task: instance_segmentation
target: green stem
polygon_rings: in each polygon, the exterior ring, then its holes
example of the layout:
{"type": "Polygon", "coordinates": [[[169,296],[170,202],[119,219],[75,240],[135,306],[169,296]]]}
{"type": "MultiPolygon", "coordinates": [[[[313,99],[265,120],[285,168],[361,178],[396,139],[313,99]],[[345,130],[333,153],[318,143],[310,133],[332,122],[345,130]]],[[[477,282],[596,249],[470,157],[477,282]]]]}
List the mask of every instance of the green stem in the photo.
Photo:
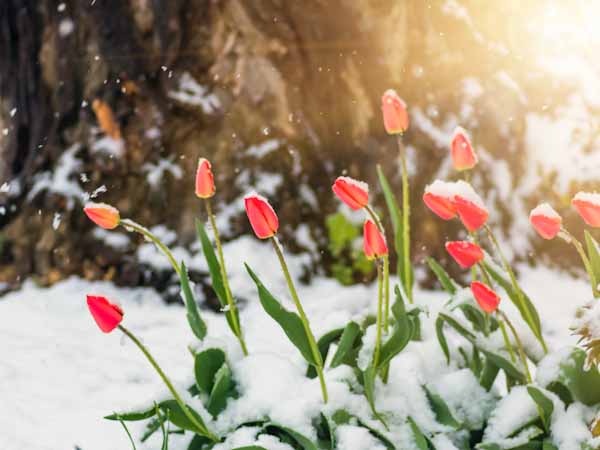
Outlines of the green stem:
{"type": "Polygon", "coordinates": [[[545,353],[549,353],[547,347],[542,335],[541,332],[534,331],[534,321],[531,312],[525,303],[522,291],[517,282],[516,277],[510,265],[505,257],[497,240],[494,234],[487,224],[484,226],[490,240],[494,246],[505,270],[509,275],[511,283],[516,294],[520,305],[520,310],[525,313],[525,318],[528,324],[538,339],[545,353]]]}
{"type": "Polygon", "coordinates": [[[508,326],[515,339],[519,353],[524,369],[526,373],[527,382],[532,384],[532,378],[529,369],[526,356],[523,348],[522,343],[514,327],[509,319],[505,313],[498,308],[498,315],[499,313],[508,326]]]}
{"type": "Polygon", "coordinates": [[[567,242],[571,242],[574,246],[578,252],[584,264],[586,270],[590,279],[591,286],[594,298],[600,297],[600,294],[597,287],[598,282],[597,281],[591,264],[584,250],[582,245],[579,240],[578,240],[565,229],[564,228],[560,230],[565,234],[567,238],[567,242]]]}
{"type": "Polygon", "coordinates": [[[411,277],[410,254],[410,207],[409,184],[406,160],[406,151],[402,141],[401,135],[397,135],[397,140],[402,168],[402,207],[403,229],[403,241],[405,290],[410,303],[413,303],[412,291],[411,287],[412,283],[411,277]]]}
{"type": "Polygon", "coordinates": [[[130,231],[132,230],[138,232],[151,241],[163,252],[175,270],[178,275],[181,276],[181,269],[178,264],[174,256],[167,246],[162,243],[157,237],[146,228],[139,224],[129,219],[124,219],[119,222],[126,230],[130,231]]]}
{"type": "Polygon", "coordinates": [[[205,201],[206,211],[210,221],[214,236],[218,254],[220,265],[221,276],[223,280],[226,298],[230,313],[230,317],[233,325],[234,331],[242,349],[244,355],[248,356],[248,351],[244,340],[239,321],[239,317],[236,304],[234,301],[229,284],[220,237],[216,223],[215,217],[212,211],[210,199],[206,198],[205,201]]]}
{"type": "Polygon", "coordinates": [[[316,365],[315,367],[317,371],[319,378],[324,402],[327,403],[328,399],[328,395],[323,372],[323,362],[313,334],[310,328],[309,322],[300,301],[283,254],[275,235],[271,239],[272,244],[279,259],[289,289],[297,310],[300,316],[316,365]]]}
{"type": "MultiPolygon", "coordinates": [[[[475,266],[471,266],[471,275],[472,281],[477,281],[477,271],[475,266]]],[[[477,234],[474,232],[469,232],[469,236],[470,235],[473,242],[477,245],[479,245],[477,237],[477,234]]],[[[465,175],[465,179],[467,179],[468,171],[465,175]]]]}
{"type": "Polygon", "coordinates": [[[219,442],[219,439],[207,429],[205,425],[199,422],[190,410],[178,393],[169,379],[155,360],[146,348],[128,329],[121,325],[117,326],[126,336],[130,338],[141,351],[159,375],[190,422],[209,439],[214,442],[219,442]]]}
{"type": "Polygon", "coordinates": [[[375,370],[377,369],[379,362],[381,344],[382,326],[382,289],[383,281],[382,270],[380,262],[376,261],[377,272],[378,286],[378,299],[377,308],[376,337],[374,353],[373,360],[373,365],[375,370]]]}
{"type": "MultiPolygon", "coordinates": [[[[385,298],[384,329],[387,335],[389,328],[390,306],[389,283],[389,254],[383,257],[384,294],[385,298]]],[[[378,216],[368,204],[364,207],[377,226],[379,230],[383,235],[387,244],[387,240],[383,226],[378,216]]]]}

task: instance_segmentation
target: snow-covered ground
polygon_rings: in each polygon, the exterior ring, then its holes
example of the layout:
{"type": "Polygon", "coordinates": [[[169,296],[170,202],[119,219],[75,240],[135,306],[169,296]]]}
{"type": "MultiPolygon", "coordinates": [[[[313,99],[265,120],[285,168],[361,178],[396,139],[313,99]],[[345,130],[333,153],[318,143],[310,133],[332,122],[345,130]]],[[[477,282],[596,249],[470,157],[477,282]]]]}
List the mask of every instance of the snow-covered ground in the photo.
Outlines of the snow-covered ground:
{"type": "MultiPolygon", "coordinates": [[[[118,422],[105,421],[102,417],[107,414],[149,404],[164,394],[165,388],[136,347],[117,331],[107,336],[98,330],[87,310],[85,293],[101,294],[120,302],[125,312],[124,324],[141,338],[177,385],[185,386],[191,383],[193,360],[186,346],[196,341],[187,324],[183,308],[175,305],[167,306],[151,289],[122,289],[105,282],[90,282],[72,277],[48,289],[39,288],[29,281],[22,290],[0,298],[0,449],[54,450],[79,448],[83,450],[118,450],[131,448],[127,438],[118,422]]],[[[271,367],[258,377],[242,379],[237,383],[257,383],[252,389],[273,399],[250,399],[281,420],[293,424],[297,418],[289,408],[278,408],[282,394],[294,399],[295,406],[309,409],[320,400],[317,381],[303,378],[303,363],[299,354],[288,341],[279,327],[263,311],[257,299],[254,286],[242,268],[241,261],[246,260],[280,298],[287,298],[285,286],[270,245],[251,238],[243,238],[225,246],[234,292],[249,300],[242,312],[242,322],[251,356],[243,360],[222,316],[203,311],[209,330],[208,342],[227,348],[235,369],[255,371],[266,365],[271,367]],[[303,385],[288,386],[295,381],[303,385]]],[[[539,309],[550,346],[555,348],[574,342],[568,331],[575,308],[590,298],[586,282],[540,267],[535,269],[521,268],[523,286],[539,309]]],[[[334,281],[320,278],[308,286],[298,286],[316,335],[344,324],[351,318],[361,318],[375,307],[376,285],[343,288],[334,281]]],[[[360,433],[342,427],[339,431],[339,448],[356,449],[369,447],[369,436],[359,439],[360,433]]],[[[424,346],[402,362],[403,366],[428,366],[432,371],[441,359],[439,354],[433,357],[424,346]]],[[[343,375],[344,367],[328,372],[333,404],[343,395],[341,384],[335,381],[343,375]]],[[[447,297],[443,294],[419,291],[415,298],[432,305],[443,303],[447,297]]],[[[297,273],[302,260],[291,257],[291,269],[297,273]]],[[[185,448],[174,436],[171,449],[185,448]]],[[[264,442],[268,448],[289,448],[284,445],[264,442]]],[[[139,436],[141,425],[130,426],[134,436],[139,436]]],[[[509,301],[503,299],[504,308],[515,315],[509,301]]],[[[144,448],[156,448],[156,441],[151,442],[144,448]]],[[[243,414],[244,404],[240,404],[237,412],[243,414]]]]}

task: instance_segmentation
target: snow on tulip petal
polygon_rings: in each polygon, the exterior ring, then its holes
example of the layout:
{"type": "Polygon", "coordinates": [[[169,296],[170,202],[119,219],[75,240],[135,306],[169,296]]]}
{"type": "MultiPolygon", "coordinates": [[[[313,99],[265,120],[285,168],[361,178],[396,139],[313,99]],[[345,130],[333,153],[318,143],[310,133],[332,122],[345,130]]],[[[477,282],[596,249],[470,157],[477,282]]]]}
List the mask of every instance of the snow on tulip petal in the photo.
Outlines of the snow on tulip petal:
{"type": "Polygon", "coordinates": [[[388,134],[403,134],[407,129],[409,125],[409,119],[406,104],[393,89],[388,89],[382,97],[382,110],[385,129],[388,134]]]}
{"type": "Polygon", "coordinates": [[[424,203],[437,215],[444,220],[450,220],[456,216],[456,208],[454,205],[453,200],[455,193],[456,183],[446,182],[440,180],[436,180],[432,184],[427,186],[424,193],[423,198],[424,203]]]}
{"type": "Polygon", "coordinates": [[[545,239],[552,239],[561,231],[562,218],[547,202],[539,205],[531,211],[529,218],[531,224],[541,237],[545,239]]]}
{"type": "Polygon", "coordinates": [[[571,203],[575,208],[586,224],[593,227],[600,227],[600,193],[580,192],[576,194],[571,203]]]}
{"type": "Polygon", "coordinates": [[[457,127],[454,132],[451,144],[451,155],[454,168],[459,171],[471,169],[477,164],[478,160],[477,156],[475,153],[467,133],[462,127],[457,127]]]}
{"type": "Polygon", "coordinates": [[[388,254],[388,250],[385,238],[376,225],[372,220],[369,219],[365,221],[363,230],[364,244],[364,251],[367,258],[372,259],[378,258],[388,254]]]}
{"type": "Polygon", "coordinates": [[[335,181],[332,187],[333,192],[337,195],[337,197],[347,205],[354,210],[362,209],[364,207],[368,204],[369,194],[368,184],[349,177],[340,176],[335,181]]]}
{"type": "Polygon", "coordinates": [[[258,238],[263,239],[270,238],[276,234],[279,226],[278,218],[274,210],[265,198],[255,193],[247,194],[244,200],[246,212],[249,220],[254,232],[258,238]]]}
{"type": "Polygon", "coordinates": [[[119,211],[115,208],[107,204],[90,202],[85,205],[84,210],[89,219],[99,226],[106,229],[114,229],[119,225],[120,217],[119,211]]]}
{"type": "Polygon", "coordinates": [[[123,318],[124,314],[121,308],[117,305],[110,302],[106,297],[87,295],[87,303],[89,310],[97,325],[105,334],[110,332],[119,325],[123,318]]]}
{"type": "Polygon", "coordinates": [[[200,158],[196,174],[195,187],[195,192],[198,197],[204,199],[212,197],[215,193],[215,187],[213,174],[211,168],[211,164],[208,160],[204,158],[200,158]]]}
{"type": "Polygon", "coordinates": [[[497,309],[500,302],[500,298],[491,288],[484,284],[477,281],[471,282],[471,289],[472,293],[481,309],[487,313],[492,313],[497,309]]]}
{"type": "Polygon", "coordinates": [[[484,258],[484,254],[481,248],[477,244],[466,241],[454,241],[445,243],[445,247],[448,252],[461,267],[466,269],[471,267],[479,262],[484,258]]]}

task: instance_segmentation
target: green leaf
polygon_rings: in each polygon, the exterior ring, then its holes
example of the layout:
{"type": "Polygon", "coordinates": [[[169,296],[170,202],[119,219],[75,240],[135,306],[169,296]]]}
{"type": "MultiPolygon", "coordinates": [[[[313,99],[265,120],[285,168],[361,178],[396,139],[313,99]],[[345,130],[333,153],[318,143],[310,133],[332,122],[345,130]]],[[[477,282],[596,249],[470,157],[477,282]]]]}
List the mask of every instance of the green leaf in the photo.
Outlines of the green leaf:
{"type": "Polygon", "coordinates": [[[486,390],[489,391],[493,385],[496,378],[499,372],[499,367],[491,362],[488,358],[486,358],[483,367],[479,380],[480,385],[486,390]]]}
{"type": "MultiPolygon", "coordinates": [[[[350,358],[356,358],[356,343],[362,338],[362,333],[359,325],[355,322],[351,321],[345,327],[340,338],[336,352],[331,361],[330,367],[334,368],[344,363],[350,363],[350,358]]],[[[351,366],[355,366],[355,364],[350,364],[351,366]]]]}
{"type": "Polygon", "coordinates": [[[543,443],[542,450],[558,450],[558,448],[553,445],[549,440],[545,440],[543,443]]]}
{"type": "Polygon", "coordinates": [[[231,395],[233,386],[233,382],[230,369],[226,363],[224,363],[215,375],[214,385],[211,392],[206,409],[215,417],[225,408],[228,399],[231,395]]]}
{"type": "Polygon", "coordinates": [[[409,416],[407,420],[412,430],[415,442],[419,450],[429,450],[429,446],[427,440],[421,431],[418,426],[410,416],[409,416]]]}
{"type": "Polygon", "coordinates": [[[199,239],[201,243],[203,253],[208,266],[212,284],[212,287],[222,307],[226,308],[225,315],[228,323],[231,330],[236,334],[236,329],[235,324],[239,319],[236,314],[235,318],[233,314],[237,313],[237,309],[234,311],[229,310],[224,281],[222,277],[222,270],[213,246],[209,238],[204,226],[201,221],[196,220],[196,228],[199,239]]]}
{"type": "MultiPolygon", "coordinates": [[[[195,425],[190,420],[175,400],[167,400],[160,403],[159,407],[166,412],[167,412],[170,422],[183,429],[191,431],[201,435],[205,435],[205,430],[200,429],[195,425]]],[[[188,405],[186,405],[190,412],[198,422],[200,424],[206,428],[202,417],[188,405]]]]}
{"type": "MultiPolygon", "coordinates": [[[[331,344],[337,340],[341,335],[343,331],[343,328],[337,328],[326,333],[318,340],[317,345],[322,360],[325,361],[327,357],[331,344]]],[[[317,377],[317,372],[313,364],[308,366],[306,376],[311,379],[317,377]]]]}
{"type": "Polygon", "coordinates": [[[522,289],[519,288],[522,295],[524,305],[521,305],[517,291],[513,287],[511,281],[502,274],[494,264],[487,260],[487,256],[483,263],[488,272],[495,281],[503,288],[519,311],[523,319],[528,325],[540,342],[543,342],[540,319],[537,310],[529,298],[522,289]],[[528,319],[528,312],[533,321],[528,319]]]}
{"type": "Polygon", "coordinates": [[[190,286],[188,273],[184,261],[181,265],[180,275],[181,287],[185,303],[188,322],[193,332],[199,340],[203,340],[206,335],[207,331],[206,325],[200,316],[196,302],[190,286]]]}
{"type": "Polygon", "coordinates": [[[463,425],[455,419],[449,407],[446,403],[443,398],[424,387],[425,392],[428,399],[431,407],[436,417],[437,422],[444,425],[457,429],[463,425]]]}
{"type": "Polygon", "coordinates": [[[282,436],[286,437],[290,440],[295,444],[294,448],[299,448],[303,450],[318,450],[318,447],[311,440],[300,433],[290,428],[271,422],[266,424],[266,425],[263,431],[280,437],[282,436]]]}
{"type": "Polygon", "coordinates": [[[448,344],[443,330],[445,321],[442,317],[437,317],[435,324],[436,335],[441,348],[446,358],[447,364],[451,363],[450,362],[450,356],[448,344]]]}
{"type": "Polygon", "coordinates": [[[597,242],[587,230],[585,230],[584,233],[588,255],[594,276],[596,281],[600,280],[600,253],[599,246],[597,242]]]}
{"type": "Polygon", "coordinates": [[[212,443],[212,441],[205,437],[200,435],[195,435],[189,445],[187,449],[188,450],[208,450],[213,447],[214,443],[212,443]]]}
{"type": "Polygon", "coordinates": [[[255,446],[254,445],[250,446],[238,447],[232,450],[267,450],[267,449],[261,446],[255,446]]]}
{"type": "Polygon", "coordinates": [[[217,373],[225,363],[225,354],[222,349],[215,348],[211,348],[195,354],[194,369],[197,388],[209,396],[213,389],[215,382],[215,377],[217,373]]]}
{"type": "Polygon", "coordinates": [[[344,214],[337,212],[337,213],[328,215],[326,218],[326,226],[328,231],[329,245],[329,249],[334,257],[338,257],[347,247],[351,246],[353,241],[359,236],[359,233],[356,225],[349,221],[344,214]]]}
{"type": "Polygon", "coordinates": [[[552,400],[545,395],[541,390],[534,386],[528,386],[527,389],[528,393],[533,400],[538,406],[541,413],[541,420],[548,433],[550,431],[549,426],[551,424],[551,420],[554,408],[554,404],[552,400]]]}
{"type": "Polygon", "coordinates": [[[315,365],[322,365],[322,361],[316,362],[312,353],[308,337],[304,328],[302,321],[298,315],[285,309],[281,304],[266,288],[254,272],[250,268],[246,263],[245,265],[246,269],[257,286],[260,302],[264,309],[281,327],[289,339],[300,352],[304,358],[309,364],[315,365]]]}
{"type": "Polygon", "coordinates": [[[457,291],[460,286],[452,279],[440,264],[431,257],[426,258],[427,263],[438,279],[443,288],[447,292],[451,295],[455,295],[457,291]]]}
{"type": "Polygon", "coordinates": [[[114,413],[110,415],[104,417],[104,419],[116,421],[120,420],[127,421],[138,421],[147,419],[153,417],[156,413],[155,407],[151,405],[148,409],[139,411],[135,411],[118,413],[114,413]]]}
{"type": "Polygon", "coordinates": [[[597,367],[594,365],[589,370],[585,370],[585,362],[586,354],[582,349],[574,347],[569,357],[562,361],[559,366],[560,368],[557,381],[563,384],[569,391],[574,399],[578,400],[586,405],[591,406],[600,403],[600,374],[597,367]]]}

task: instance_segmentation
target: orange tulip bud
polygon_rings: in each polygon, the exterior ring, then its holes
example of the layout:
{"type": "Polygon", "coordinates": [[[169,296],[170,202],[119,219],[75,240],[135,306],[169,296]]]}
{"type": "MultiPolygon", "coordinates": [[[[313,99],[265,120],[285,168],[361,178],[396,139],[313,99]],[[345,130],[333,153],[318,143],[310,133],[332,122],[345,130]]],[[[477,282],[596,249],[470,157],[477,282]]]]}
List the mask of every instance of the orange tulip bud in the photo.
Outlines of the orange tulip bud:
{"type": "Polygon", "coordinates": [[[430,185],[426,187],[423,197],[424,202],[436,215],[445,220],[450,220],[456,216],[456,208],[453,201],[455,190],[455,183],[445,182],[440,180],[436,180],[430,185]]]}
{"type": "Polygon", "coordinates": [[[385,238],[376,225],[372,220],[368,219],[364,224],[363,234],[364,240],[364,252],[367,258],[371,260],[377,258],[379,258],[388,254],[388,249],[386,243],[385,238]]]}
{"type": "Polygon", "coordinates": [[[531,211],[529,218],[531,224],[541,237],[545,239],[552,239],[561,231],[562,218],[547,202],[539,205],[531,211]]]}
{"type": "Polygon", "coordinates": [[[385,129],[388,134],[403,134],[407,129],[409,125],[409,120],[406,103],[398,96],[395,90],[389,88],[382,97],[382,110],[385,129]]]}
{"type": "Polygon", "coordinates": [[[465,269],[469,268],[481,261],[484,257],[484,254],[482,250],[477,244],[466,241],[454,241],[445,243],[445,247],[448,252],[461,267],[465,269]]]}
{"type": "Polygon", "coordinates": [[[254,193],[250,193],[245,198],[245,207],[248,218],[256,236],[261,239],[270,238],[276,234],[279,226],[277,215],[271,206],[265,198],[254,193]]]}
{"type": "Polygon", "coordinates": [[[368,204],[369,194],[368,185],[365,183],[349,177],[341,177],[343,176],[337,178],[332,187],[333,192],[337,195],[340,200],[354,210],[360,209],[364,207],[368,204]]]}
{"type": "Polygon", "coordinates": [[[87,302],[90,313],[101,330],[105,333],[109,333],[120,324],[123,319],[124,314],[122,309],[117,305],[110,302],[106,297],[87,295],[87,302]]]}
{"type": "Polygon", "coordinates": [[[84,207],[84,211],[88,218],[101,227],[107,229],[114,229],[120,224],[120,215],[117,209],[109,205],[102,203],[96,203],[90,202],[84,207]]]}
{"type": "Polygon", "coordinates": [[[204,199],[212,197],[215,193],[215,187],[213,174],[211,168],[211,164],[208,160],[204,158],[200,158],[198,164],[196,175],[195,186],[195,192],[198,197],[204,199]]]}
{"type": "Polygon", "coordinates": [[[578,192],[571,202],[587,225],[594,227],[600,227],[600,193],[578,192]]]}
{"type": "Polygon", "coordinates": [[[478,160],[477,156],[474,151],[467,133],[462,127],[457,127],[454,132],[451,144],[451,155],[454,168],[459,171],[471,169],[477,164],[478,160]]]}
{"type": "Polygon", "coordinates": [[[483,311],[487,313],[492,313],[497,309],[500,302],[500,298],[491,288],[484,284],[477,281],[471,282],[471,290],[478,304],[483,311]]]}

